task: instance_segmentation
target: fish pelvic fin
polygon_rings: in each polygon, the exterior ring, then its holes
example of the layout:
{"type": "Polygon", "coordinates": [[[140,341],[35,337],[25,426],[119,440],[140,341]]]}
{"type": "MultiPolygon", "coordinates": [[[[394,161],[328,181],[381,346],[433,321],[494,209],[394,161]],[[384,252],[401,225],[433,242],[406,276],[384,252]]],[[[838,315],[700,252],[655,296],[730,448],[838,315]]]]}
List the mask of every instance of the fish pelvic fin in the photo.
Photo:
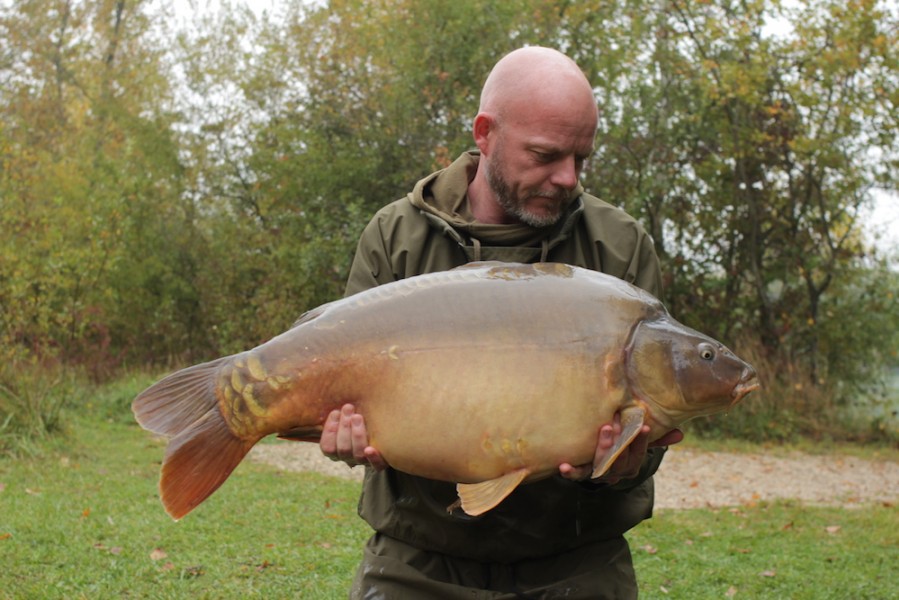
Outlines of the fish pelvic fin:
{"type": "Polygon", "coordinates": [[[219,359],[186,368],[169,375],[142,392],[132,401],[132,410],[136,420],[144,428],[155,433],[171,437],[176,436],[201,418],[212,408],[218,405],[214,387],[217,373],[233,357],[224,357],[219,359]]]}
{"type": "Polygon", "coordinates": [[[508,496],[531,472],[526,468],[521,468],[503,475],[497,478],[473,484],[457,484],[457,491],[462,510],[467,514],[473,516],[478,516],[492,509],[508,496]]]}
{"type": "Polygon", "coordinates": [[[623,409],[620,414],[622,431],[615,444],[610,448],[603,461],[599,465],[595,465],[591,478],[595,479],[603,475],[637,436],[640,432],[643,426],[646,415],[646,410],[639,406],[632,406],[623,409]]]}
{"type": "Polygon", "coordinates": [[[319,443],[323,429],[323,425],[316,425],[303,428],[297,428],[287,431],[278,433],[277,437],[287,441],[319,443]]]}
{"type": "Polygon", "coordinates": [[[159,487],[162,503],[167,513],[176,520],[181,519],[219,488],[259,439],[240,439],[228,427],[216,405],[171,440],[166,450],[159,487]]]}

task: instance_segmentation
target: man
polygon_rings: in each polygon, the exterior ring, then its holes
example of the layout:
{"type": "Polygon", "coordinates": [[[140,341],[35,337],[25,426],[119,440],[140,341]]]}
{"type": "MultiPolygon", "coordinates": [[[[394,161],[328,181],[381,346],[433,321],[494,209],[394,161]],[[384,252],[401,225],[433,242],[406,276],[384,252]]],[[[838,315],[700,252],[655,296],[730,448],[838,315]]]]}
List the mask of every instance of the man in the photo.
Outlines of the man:
{"type": "MultiPolygon", "coordinates": [[[[640,225],[622,211],[582,192],[578,176],[592,151],[599,116],[590,84],[574,62],[553,49],[530,47],[509,53],[496,64],[485,84],[472,131],[479,153],[465,153],[450,166],[418,182],[412,193],[380,210],[362,233],[350,274],[346,294],[422,273],[440,271],[478,260],[563,262],[613,274],[658,295],[660,290],[659,264],[651,240],[640,225]]],[[[592,465],[560,465],[559,476],[522,486],[494,509],[477,518],[445,510],[455,499],[455,485],[418,478],[390,469],[376,449],[368,446],[363,418],[349,405],[329,415],[321,441],[322,451],[335,460],[368,465],[359,514],[374,528],[350,594],[352,598],[635,598],[636,582],[624,533],[652,514],[652,478],[665,450],[661,447],[647,449],[647,427],[602,480],[588,480],[592,465]]],[[[617,419],[599,428],[596,460],[602,459],[621,429],[617,419]]],[[[661,445],[679,442],[683,435],[676,429],[657,442],[661,445]]],[[[415,427],[415,414],[409,414],[409,427],[415,427]]]]}

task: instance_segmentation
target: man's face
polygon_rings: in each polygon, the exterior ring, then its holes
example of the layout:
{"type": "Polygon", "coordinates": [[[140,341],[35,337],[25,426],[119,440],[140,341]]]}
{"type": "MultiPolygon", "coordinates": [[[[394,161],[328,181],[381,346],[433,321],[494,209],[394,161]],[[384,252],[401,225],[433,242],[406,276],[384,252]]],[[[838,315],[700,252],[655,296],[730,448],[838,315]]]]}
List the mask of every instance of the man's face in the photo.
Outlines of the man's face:
{"type": "Polygon", "coordinates": [[[521,222],[536,227],[544,227],[557,223],[570,200],[570,194],[576,187],[586,159],[592,152],[596,121],[589,119],[585,120],[569,117],[565,119],[542,119],[536,114],[534,118],[506,122],[497,125],[492,149],[485,165],[486,179],[496,200],[508,215],[521,222]]]}

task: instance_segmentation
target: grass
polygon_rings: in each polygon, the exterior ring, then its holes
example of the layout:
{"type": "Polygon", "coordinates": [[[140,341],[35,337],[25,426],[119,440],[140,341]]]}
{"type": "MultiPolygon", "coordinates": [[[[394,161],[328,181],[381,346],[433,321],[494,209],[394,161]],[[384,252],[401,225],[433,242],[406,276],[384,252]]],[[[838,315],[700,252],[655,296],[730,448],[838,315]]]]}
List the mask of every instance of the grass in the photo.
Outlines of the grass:
{"type": "MultiPolygon", "coordinates": [[[[369,528],[355,515],[359,484],[312,474],[281,473],[269,466],[245,462],[217,493],[180,522],[174,522],[163,512],[155,490],[164,444],[133,424],[126,409],[131,397],[150,381],[137,375],[93,395],[76,418],[67,411],[66,434],[35,455],[0,460],[0,598],[343,598],[356,567],[369,528]]],[[[899,517],[895,507],[875,506],[849,510],[776,503],[715,510],[661,511],[629,534],[643,598],[899,598],[899,517]]]]}
{"type": "Polygon", "coordinates": [[[660,511],[629,534],[642,598],[710,599],[731,597],[761,599],[883,599],[899,597],[899,547],[897,541],[899,518],[895,507],[876,506],[857,509],[811,508],[796,503],[784,502],[714,510],[660,511]]]}

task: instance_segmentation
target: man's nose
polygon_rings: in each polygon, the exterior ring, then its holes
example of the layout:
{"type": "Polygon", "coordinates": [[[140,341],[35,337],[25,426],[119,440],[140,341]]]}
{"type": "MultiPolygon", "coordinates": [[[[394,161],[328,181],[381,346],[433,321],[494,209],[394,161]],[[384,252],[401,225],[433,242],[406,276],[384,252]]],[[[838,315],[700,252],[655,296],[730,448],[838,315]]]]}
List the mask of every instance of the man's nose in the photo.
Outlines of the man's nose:
{"type": "Polygon", "coordinates": [[[552,184],[567,190],[572,190],[577,184],[579,175],[576,161],[574,156],[568,156],[559,160],[556,164],[550,180],[552,184]]]}

